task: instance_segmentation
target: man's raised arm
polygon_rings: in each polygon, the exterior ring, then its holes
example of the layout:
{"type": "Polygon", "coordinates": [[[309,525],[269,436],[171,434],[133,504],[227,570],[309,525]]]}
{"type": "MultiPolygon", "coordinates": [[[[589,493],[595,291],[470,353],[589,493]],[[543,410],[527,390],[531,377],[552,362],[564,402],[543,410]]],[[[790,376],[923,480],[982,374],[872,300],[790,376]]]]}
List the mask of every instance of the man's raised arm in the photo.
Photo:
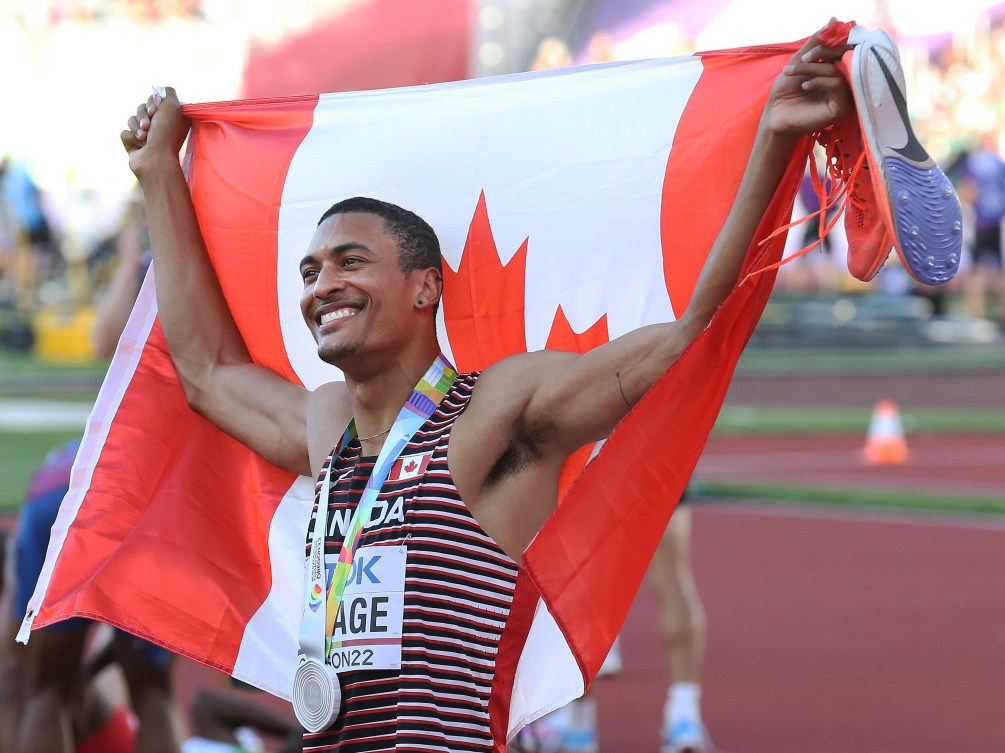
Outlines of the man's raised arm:
{"type": "Polygon", "coordinates": [[[834,66],[848,46],[826,47],[820,40],[820,32],[809,39],[779,75],[769,95],[746,170],[733,205],[703,267],[687,309],[677,322],[642,327],[578,357],[566,353],[501,363],[498,375],[485,373],[493,382],[509,383],[516,375],[507,373],[518,368],[534,386],[528,392],[520,421],[547,428],[557,454],[605,437],[630,408],[659,379],[682,352],[708,325],[713,315],[736,285],[740,269],[758,226],[791,159],[798,140],[852,114],[852,100],[847,84],[834,66]]]}
{"type": "Polygon", "coordinates": [[[300,474],[312,473],[308,457],[306,419],[309,392],[266,368],[253,364],[229,311],[208,258],[188,188],[179,161],[179,152],[190,127],[172,88],[160,102],[152,98],[138,108],[120,137],[129,157],[129,164],[143,191],[154,260],[158,311],[170,352],[191,407],[270,462],[300,474]]]}

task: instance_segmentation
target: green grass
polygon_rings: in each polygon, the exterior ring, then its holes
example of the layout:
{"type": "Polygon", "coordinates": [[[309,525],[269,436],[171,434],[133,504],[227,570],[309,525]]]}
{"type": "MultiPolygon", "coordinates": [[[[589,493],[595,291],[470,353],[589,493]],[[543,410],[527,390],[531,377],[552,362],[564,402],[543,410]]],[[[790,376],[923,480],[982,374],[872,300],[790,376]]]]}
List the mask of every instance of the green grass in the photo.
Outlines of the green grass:
{"type": "Polygon", "coordinates": [[[749,372],[828,372],[871,371],[878,372],[899,370],[942,371],[1005,369],[1005,347],[975,345],[919,348],[822,349],[769,349],[747,348],[739,361],[738,370],[749,372]]]}
{"type": "MultiPolygon", "coordinates": [[[[718,434],[865,433],[870,420],[872,408],[771,406],[748,406],[726,405],[721,411],[714,430],[718,434]]],[[[906,433],[942,432],[1005,432],[1005,411],[985,410],[926,409],[901,412],[901,418],[906,433]]]]}
{"type": "Polygon", "coordinates": [[[855,490],[795,485],[737,482],[700,482],[695,485],[694,493],[697,498],[725,498],[748,499],[787,503],[813,503],[844,506],[993,515],[1005,515],[1005,499],[885,490],[855,490]]]}
{"type": "Polygon", "coordinates": [[[109,364],[105,361],[88,364],[66,364],[43,362],[29,354],[13,354],[0,350],[0,398],[15,398],[19,397],[85,401],[94,399],[109,364]]]}
{"type": "Polygon", "coordinates": [[[41,463],[47,453],[56,446],[70,439],[80,436],[81,432],[70,431],[22,432],[0,432],[0,499],[0,513],[16,511],[22,502],[33,470],[41,463]]]}
{"type": "MultiPolygon", "coordinates": [[[[60,364],[40,361],[30,354],[11,353],[0,350],[0,398],[7,399],[23,398],[68,401],[93,402],[107,367],[107,361],[88,364],[60,364]]],[[[31,475],[52,448],[82,434],[82,430],[32,431],[0,431],[0,513],[14,512],[20,507],[31,475]]]]}
{"type": "Polygon", "coordinates": [[[29,353],[16,353],[0,350],[0,379],[7,377],[27,377],[44,379],[63,378],[68,376],[75,377],[101,379],[107,369],[108,361],[97,361],[85,364],[71,363],[58,363],[41,360],[29,353]]]}

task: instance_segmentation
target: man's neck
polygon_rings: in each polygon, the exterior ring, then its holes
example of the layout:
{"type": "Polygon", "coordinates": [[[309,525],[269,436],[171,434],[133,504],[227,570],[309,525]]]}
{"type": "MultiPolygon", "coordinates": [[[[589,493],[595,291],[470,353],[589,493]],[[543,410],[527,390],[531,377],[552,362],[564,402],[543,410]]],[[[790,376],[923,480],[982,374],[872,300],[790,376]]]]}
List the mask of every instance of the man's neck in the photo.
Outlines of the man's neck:
{"type": "Polygon", "coordinates": [[[414,349],[379,367],[370,366],[366,369],[344,368],[351,406],[359,436],[364,437],[382,432],[392,426],[402,407],[423,375],[440,352],[435,342],[430,348],[414,349]]]}

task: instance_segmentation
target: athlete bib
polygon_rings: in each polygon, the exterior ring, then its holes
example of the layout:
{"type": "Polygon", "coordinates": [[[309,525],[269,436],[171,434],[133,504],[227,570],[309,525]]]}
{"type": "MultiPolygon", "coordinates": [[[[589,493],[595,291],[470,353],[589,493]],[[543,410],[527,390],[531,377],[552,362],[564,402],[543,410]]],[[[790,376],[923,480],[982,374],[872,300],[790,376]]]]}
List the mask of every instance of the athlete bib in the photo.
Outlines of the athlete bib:
{"type": "MultiPolygon", "coordinates": [[[[401,668],[402,634],[406,553],[405,546],[374,545],[356,549],[331,635],[327,640],[326,650],[328,662],[337,672],[362,669],[396,670],[401,668]]],[[[331,580],[337,558],[333,556],[325,562],[331,580]]]]}

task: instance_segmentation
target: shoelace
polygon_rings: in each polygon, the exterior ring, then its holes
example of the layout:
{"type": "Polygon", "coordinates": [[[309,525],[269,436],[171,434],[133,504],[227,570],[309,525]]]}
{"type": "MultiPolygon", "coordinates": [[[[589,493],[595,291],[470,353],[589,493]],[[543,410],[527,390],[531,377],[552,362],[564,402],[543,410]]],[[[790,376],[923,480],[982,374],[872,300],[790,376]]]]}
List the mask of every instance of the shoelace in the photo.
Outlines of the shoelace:
{"type": "Polygon", "coordinates": [[[819,209],[779,227],[757,244],[761,247],[784,232],[816,218],[818,223],[817,239],[807,246],[772,264],[751,272],[752,276],[778,268],[822,246],[825,239],[845,212],[849,202],[860,211],[867,207],[867,202],[855,191],[862,168],[869,169],[865,164],[866,150],[860,148],[858,156],[850,166],[851,155],[841,131],[832,127],[816,132],[806,148],[806,161],[814,191],[818,199],[819,209]],[[824,147],[826,155],[825,170],[828,180],[822,181],[814,152],[814,142],[824,147]],[[828,221],[828,214],[837,209],[828,221]]]}
{"type": "MultiPolygon", "coordinates": [[[[815,133],[808,143],[806,157],[814,190],[818,198],[820,209],[779,228],[757,244],[762,246],[781,234],[816,217],[818,222],[818,239],[808,246],[773,264],[752,272],[751,276],[775,269],[823,245],[823,241],[843,214],[849,201],[858,209],[864,209],[868,205],[854,190],[865,159],[865,148],[861,149],[858,157],[849,168],[851,152],[847,150],[842,128],[831,126],[815,133]],[[823,185],[814,155],[813,143],[818,143],[823,146],[827,155],[825,169],[829,177],[828,186],[823,185]],[[834,207],[839,207],[828,222],[828,215],[834,207]]],[[[847,43],[850,33],[856,22],[841,22],[835,20],[819,35],[822,43],[833,46],[847,43]]]]}

